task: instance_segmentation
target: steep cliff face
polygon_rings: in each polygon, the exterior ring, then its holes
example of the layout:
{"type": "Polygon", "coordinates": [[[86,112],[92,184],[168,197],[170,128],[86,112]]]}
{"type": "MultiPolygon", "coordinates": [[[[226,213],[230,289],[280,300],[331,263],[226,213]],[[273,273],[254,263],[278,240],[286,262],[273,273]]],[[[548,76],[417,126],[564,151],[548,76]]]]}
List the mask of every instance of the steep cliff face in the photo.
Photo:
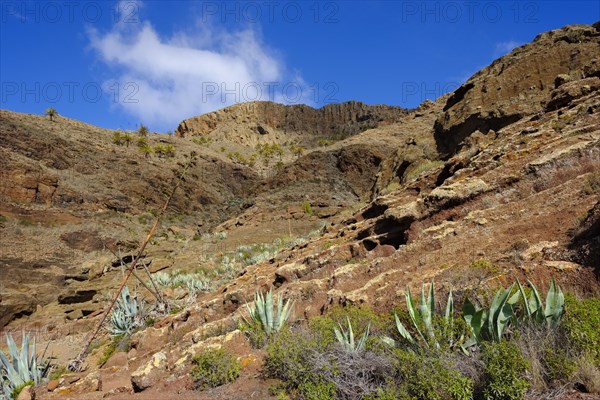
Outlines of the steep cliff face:
{"type": "Polygon", "coordinates": [[[543,112],[550,93],[555,87],[555,80],[559,83],[565,80],[581,78],[585,75],[592,76],[595,72],[596,59],[600,58],[600,22],[593,25],[574,25],[540,34],[535,40],[514,50],[509,54],[497,60],[474,75],[449,97],[444,107],[444,111],[436,121],[435,133],[439,151],[447,155],[453,154],[466,137],[477,131],[486,134],[491,130],[497,131],[527,115],[543,112]]]}
{"type": "Polygon", "coordinates": [[[210,113],[194,117],[181,122],[176,131],[178,136],[209,135],[216,140],[227,140],[237,144],[253,146],[261,141],[261,137],[268,141],[283,142],[295,139],[304,144],[313,145],[318,138],[326,138],[332,135],[347,137],[370,128],[399,121],[409,111],[398,107],[383,105],[368,105],[354,101],[327,105],[317,110],[305,105],[297,105],[287,106],[271,102],[257,102],[243,103],[210,113]]]}
{"type": "Polygon", "coordinates": [[[390,156],[401,143],[394,132],[401,121],[405,121],[410,111],[397,107],[382,105],[368,105],[354,101],[327,105],[317,110],[305,105],[287,106],[270,102],[255,102],[239,104],[214,112],[184,120],[177,129],[177,135],[192,140],[210,142],[213,149],[218,152],[219,148],[235,162],[249,166],[267,179],[253,192],[263,198],[266,193],[271,203],[274,197],[286,198],[288,202],[312,201],[328,206],[333,203],[347,206],[369,197],[382,161],[390,156]],[[271,161],[266,162],[256,150],[258,145],[279,145],[282,152],[271,161]],[[292,153],[292,146],[301,146],[305,155],[301,157],[292,153]],[[359,133],[369,130],[381,132],[363,139],[359,133]],[[278,162],[277,171],[272,167],[278,162]],[[354,143],[348,140],[356,137],[354,143]]]}

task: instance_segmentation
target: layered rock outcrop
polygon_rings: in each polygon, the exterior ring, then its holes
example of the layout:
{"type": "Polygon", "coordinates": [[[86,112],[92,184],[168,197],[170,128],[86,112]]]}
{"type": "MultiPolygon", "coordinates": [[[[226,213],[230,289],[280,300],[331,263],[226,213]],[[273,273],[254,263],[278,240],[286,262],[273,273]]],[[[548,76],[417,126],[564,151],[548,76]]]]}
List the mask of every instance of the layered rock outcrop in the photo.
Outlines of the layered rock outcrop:
{"type": "Polygon", "coordinates": [[[238,104],[218,111],[190,118],[181,122],[176,131],[178,136],[201,135],[211,135],[216,138],[229,140],[241,144],[254,144],[253,136],[269,135],[269,140],[289,140],[299,134],[310,137],[326,137],[332,135],[347,137],[376,126],[397,122],[408,113],[408,110],[398,107],[383,105],[369,105],[359,102],[351,101],[337,104],[330,104],[318,109],[303,105],[294,105],[288,106],[271,102],[254,102],[238,104]]]}
{"type": "Polygon", "coordinates": [[[560,74],[577,80],[584,77],[584,70],[591,77],[596,71],[593,60],[600,58],[600,22],[593,25],[574,25],[540,34],[530,43],[516,48],[509,54],[497,60],[471,77],[449,97],[435,125],[435,135],[439,151],[449,156],[454,153],[465,138],[478,130],[485,135],[490,131],[497,131],[527,115],[544,112],[549,95],[555,88],[555,80],[560,74]]]}

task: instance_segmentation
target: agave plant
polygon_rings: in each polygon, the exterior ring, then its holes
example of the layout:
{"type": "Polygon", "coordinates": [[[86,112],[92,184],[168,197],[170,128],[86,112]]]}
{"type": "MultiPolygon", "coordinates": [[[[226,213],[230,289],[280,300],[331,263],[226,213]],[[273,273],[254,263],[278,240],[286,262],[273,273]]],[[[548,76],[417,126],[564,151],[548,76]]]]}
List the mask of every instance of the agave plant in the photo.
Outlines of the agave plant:
{"type": "Polygon", "coordinates": [[[272,289],[264,296],[261,292],[256,292],[254,296],[254,306],[252,309],[247,303],[246,305],[250,318],[254,323],[258,323],[267,335],[278,331],[284,326],[290,315],[293,304],[289,299],[284,306],[282,297],[280,296],[278,300],[276,313],[274,315],[274,305],[272,289]]]}
{"type": "Polygon", "coordinates": [[[217,268],[219,275],[226,278],[233,278],[238,274],[239,270],[238,264],[236,258],[225,255],[221,260],[220,264],[217,268]]]}
{"type": "MultiPolygon", "coordinates": [[[[394,315],[397,330],[401,337],[413,345],[420,346],[428,349],[432,348],[436,350],[440,349],[439,334],[443,331],[434,323],[435,309],[435,292],[433,280],[430,285],[428,295],[425,295],[425,284],[422,285],[420,299],[418,308],[415,303],[409,287],[405,295],[408,312],[417,335],[417,340],[402,323],[397,315],[394,315]]],[[[464,339],[464,335],[456,339],[453,331],[454,323],[454,303],[452,291],[450,291],[447,299],[445,312],[442,317],[443,324],[449,333],[446,337],[447,345],[451,348],[455,346],[461,346],[464,339]]],[[[383,341],[389,344],[395,344],[394,340],[388,337],[384,337],[383,341]]]]}
{"type": "Polygon", "coordinates": [[[143,326],[144,320],[144,306],[142,302],[138,301],[136,292],[132,297],[127,286],[125,286],[121,292],[119,297],[109,319],[109,327],[107,328],[111,333],[114,336],[125,334],[130,334],[138,327],[143,326]]]}
{"type": "Polygon", "coordinates": [[[499,342],[503,338],[506,329],[510,323],[516,324],[516,316],[514,308],[520,297],[520,292],[518,291],[511,295],[515,284],[504,290],[498,290],[495,294],[491,303],[489,309],[481,308],[474,305],[467,297],[463,306],[463,316],[465,320],[470,328],[473,335],[466,343],[466,347],[479,343],[484,340],[499,342]]]}
{"type": "Polygon", "coordinates": [[[195,293],[203,291],[205,292],[210,290],[210,284],[207,282],[201,279],[196,278],[192,276],[191,276],[185,281],[185,285],[187,286],[189,292],[191,293],[195,293]]]}
{"type": "Polygon", "coordinates": [[[157,284],[161,286],[166,287],[170,286],[172,281],[172,277],[168,273],[162,272],[158,272],[154,274],[153,273],[152,277],[157,284]]]}
{"type": "Polygon", "coordinates": [[[353,329],[350,321],[347,316],[347,321],[348,329],[346,330],[339,324],[339,329],[334,327],[334,332],[336,337],[338,341],[345,351],[353,353],[357,353],[361,352],[365,349],[366,341],[368,337],[370,328],[370,323],[367,327],[366,331],[363,333],[358,341],[355,341],[353,329]]]}
{"type": "Polygon", "coordinates": [[[556,327],[559,323],[564,311],[565,299],[562,291],[553,278],[550,285],[546,298],[546,303],[545,308],[538,291],[534,284],[529,281],[528,282],[531,287],[531,291],[528,297],[524,289],[519,281],[516,281],[523,300],[524,309],[526,313],[525,318],[538,324],[545,324],[550,328],[556,327]]]}
{"type": "Polygon", "coordinates": [[[32,381],[36,386],[47,374],[51,365],[45,358],[45,349],[41,356],[36,355],[36,341],[35,336],[32,341],[28,334],[23,334],[21,349],[18,349],[11,335],[6,336],[8,348],[8,357],[0,349],[0,398],[12,398],[16,389],[32,381]]]}

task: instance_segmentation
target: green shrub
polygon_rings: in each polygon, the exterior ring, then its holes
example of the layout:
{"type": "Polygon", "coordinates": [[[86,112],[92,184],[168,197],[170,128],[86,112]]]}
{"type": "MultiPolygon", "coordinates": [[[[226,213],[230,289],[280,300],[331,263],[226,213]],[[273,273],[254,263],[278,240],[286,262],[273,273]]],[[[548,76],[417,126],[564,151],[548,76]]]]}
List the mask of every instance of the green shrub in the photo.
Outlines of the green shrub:
{"type": "Polygon", "coordinates": [[[334,384],[321,381],[317,383],[309,382],[300,385],[299,390],[301,394],[303,399],[308,400],[334,400],[336,399],[335,395],[336,389],[334,384]]]}
{"type": "Polygon", "coordinates": [[[257,152],[262,158],[265,166],[269,166],[271,160],[276,154],[280,160],[284,153],[284,149],[280,145],[275,143],[270,144],[266,143],[264,144],[258,144],[256,147],[257,152]]]}
{"type": "Polygon", "coordinates": [[[320,147],[325,147],[330,145],[334,143],[334,140],[321,138],[317,140],[317,145],[320,147]]]}
{"type": "Polygon", "coordinates": [[[97,364],[100,366],[104,365],[112,356],[115,352],[120,351],[129,351],[131,347],[131,336],[123,333],[121,334],[112,336],[110,342],[104,350],[102,356],[98,360],[97,364]]]}
{"type": "Polygon", "coordinates": [[[403,391],[393,383],[389,386],[384,388],[378,389],[376,393],[373,393],[364,397],[364,400],[396,400],[400,399],[405,400],[414,400],[415,398],[409,395],[404,391],[403,391]]]}
{"type": "Polygon", "coordinates": [[[577,371],[577,363],[574,358],[570,356],[564,348],[547,345],[544,348],[544,364],[547,382],[551,385],[556,382],[563,383],[570,381],[577,371]]]}
{"type": "Polygon", "coordinates": [[[194,356],[193,361],[195,365],[192,369],[190,373],[195,382],[197,388],[202,389],[211,388],[234,382],[239,375],[240,367],[239,362],[235,356],[227,352],[222,349],[209,349],[198,355],[194,356]]]}
{"type": "Polygon", "coordinates": [[[163,144],[160,144],[156,145],[152,148],[152,152],[158,156],[159,157],[174,157],[176,151],[175,147],[171,144],[161,145],[163,144]]]}
{"type": "Polygon", "coordinates": [[[482,347],[482,355],[484,363],[484,379],[483,396],[485,400],[518,400],[523,399],[530,385],[525,377],[527,372],[528,365],[516,344],[508,341],[494,343],[485,343],[482,347]]]}
{"type": "Polygon", "coordinates": [[[136,141],[137,146],[141,148],[145,147],[149,147],[149,144],[147,138],[143,137],[138,137],[136,141]]]}
{"type": "Polygon", "coordinates": [[[58,114],[56,110],[57,109],[51,108],[47,108],[45,111],[46,115],[48,115],[49,116],[51,121],[53,121],[53,117],[54,117],[58,114]]]}
{"type": "Polygon", "coordinates": [[[583,300],[579,300],[568,293],[565,297],[565,315],[562,321],[562,327],[569,341],[572,350],[577,354],[592,359],[595,365],[600,368],[600,298],[591,298],[583,300]]]}
{"type": "Polygon", "coordinates": [[[148,133],[149,133],[149,129],[145,125],[141,124],[138,129],[138,135],[141,137],[147,137],[148,133]]]}
{"type": "Polygon", "coordinates": [[[314,373],[311,361],[311,356],[316,352],[320,352],[324,350],[323,344],[316,338],[308,332],[304,331],[293,332],[288,329],[283,329],[276,335],[272,337],[270,342],[266,348],[266,353],[264,369],[265,375],[268,377],[281,379],[284,383],[282,384],[288,389],[295,389],[308,382],[318,383],[322,380],[314,373]]]}
{"type": "Polygon", "coordinates": [[[121,145],[125,143],[125,141],[124,139],[121,131],[118,130],[113,132],[113,138],[112,136],[113,143],[115,143],[117,145],[121,145]]]}
{"type": "Polygon", "coordinates": [[[141,154],[145,156],[143,157],[149,158],[153,153],[153,148],[148,145],[144,145],[146,146],[138,146],[138,149],[141,154]]]}
{"type": "Polygon", "coordinates": [[[128,133],[123,133],[125,134],[122,134],[120,139],[129,147],[130,143],[133,141],[133,137],[128,133]]]}
{"type": "Polygon", "coordinates": [[[207,146],[211,144],[212,143],[212,139],[210,136],[202,135],[200,136],[196,136],[191,138],[192,141],[197,144],[203,146],[207,146]]]}
{"type": "Polygon", "coordinates": [[[313,215],[314,212],[311,205],[309,201],[304,201],[302,204],[302,209],[305,214],[309,215],[313,215]]]}
{"type": "Polygon", "coordinates": [[[470,266],[471,269],[474,269],[482,271],[486,273],[487,274],[496,274],[500,271],[498,265],[494,264],[491,263],[484,259],[479,259],[477,260],[472,262],[470,266]]]}
{"type": "Polygon", "coordinates": [[[257,155],[253,154],[249,157],[248,158],[239,152],[235,151],[237,152],[228,152],[227,157],[232,161],[240,163],[244,165],[252,166],[255,164],[256,160],[256,156],[257,155]]]}
{"type": "Polygon", "coordinates": [[[443,359],[434,353],[430,355],[420,354],[400,349],[395,349],[394,353],[396,357],[395,364],[400,380],[401,389],[405,391],[409,397],[421,400],[441,400],[445,399],[460,400],[469,400],[473,398],[473,389],[474,385],[472,379],[463,375],[451,365],[446,365],[443,359]]]}
{"type": "Polygon", "coordinates": [[[561,132],[567,125],[564,121],[558,120],[559,121],[554,121],[551,123],[551,127],[557,132],[561,132]]]}
{"type": "Polygon", "coordinates": [[[297,157],[299,157],[303,155],[306,150],[304,147],[296,144],[294,144],[290,146],[290,149],[291,153],[297,157]]]}
{"type": "Polygon", "coordinates": [[[283,391],[278,393],[277,394],[277,400],[290,400],[290,397],[283,391]]]}
{"type": "Polygon", "coordinates": [[[258,321],[254,321],[250,320],[248,321],[241,321],[239,324],[239,329],[245,334],[249,341],[252,347],[258,349],[262,348],[267,344],[269,337],[263,328],[261,323],[258,321]]]}

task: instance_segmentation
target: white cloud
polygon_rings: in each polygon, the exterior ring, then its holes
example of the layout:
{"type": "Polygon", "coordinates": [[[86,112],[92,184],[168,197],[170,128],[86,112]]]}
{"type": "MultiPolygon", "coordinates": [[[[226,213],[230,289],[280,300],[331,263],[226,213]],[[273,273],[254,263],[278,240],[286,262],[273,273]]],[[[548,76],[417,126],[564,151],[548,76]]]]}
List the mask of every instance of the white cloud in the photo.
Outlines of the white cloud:
{"type": "Polygon", "coordinates": [[[161,35],[147,20],[134,24],[116,23],[109,32],[89,31],[91,46],[97,53],[100,59],[114,71],[116,76],[103,84],[114,92],[115,84],[119,85],[119,99],[117,106],[155,129],[173,129],[182,119],[208,112],[239,102],[255,100],[271,100],[286,103],[308,102],[308,91],[301,77],[290,74],[276,54],[268,49],[255,30],[249,29],[232,32],[199,24],[191,31],[176,32],[169,36],[161,35]],[[294,99],[294,88],[301,88],[301,98],[294,99]],[[282,91],[287,84],[288,91],[282,91]]]}
{"type": "Polygon", "coordinates": [[[505,55],[509,53],[515,48],[521,46],[523,43],[515,41],[506,41],[504,42],[500,42],[496,44],[494,50],[493,55],[494,59],[505,55]]]}

